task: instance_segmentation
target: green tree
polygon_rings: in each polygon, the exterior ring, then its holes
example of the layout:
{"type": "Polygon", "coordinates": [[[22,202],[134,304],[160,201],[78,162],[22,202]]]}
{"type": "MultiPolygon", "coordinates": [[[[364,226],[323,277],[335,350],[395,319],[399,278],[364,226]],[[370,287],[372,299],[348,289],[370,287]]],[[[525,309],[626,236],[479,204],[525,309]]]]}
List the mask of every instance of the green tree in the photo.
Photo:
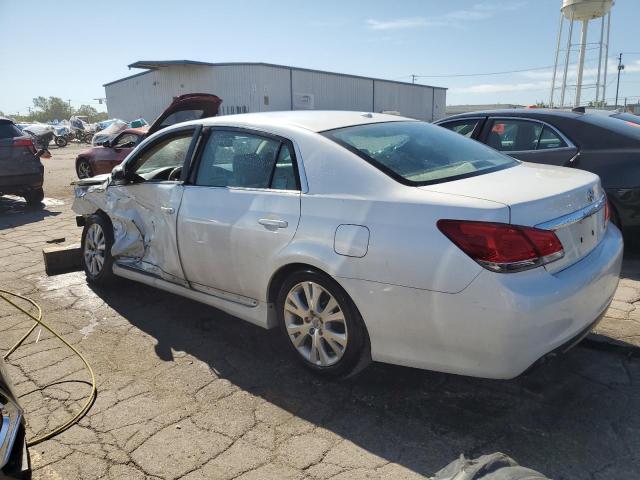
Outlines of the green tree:
{"type": "Polygon", "coordinates": [[[47,98],[40,96],[33,99],[34,110],[31,115],[31,119],[36,121],[45,122],[56,119],[60,120],[69,118],[74,112],[73,108],[66,102],[60,98],[51,96],[47,98]]]}
{"type": "Polygon", "coordinates": [[[85,120],[92,123],[100,121],[105,120],[109,117],[106,112],[99,112],[93,107],[89,105],[82,105],[75,111],[75,115],[89,117],[85,120]]]}

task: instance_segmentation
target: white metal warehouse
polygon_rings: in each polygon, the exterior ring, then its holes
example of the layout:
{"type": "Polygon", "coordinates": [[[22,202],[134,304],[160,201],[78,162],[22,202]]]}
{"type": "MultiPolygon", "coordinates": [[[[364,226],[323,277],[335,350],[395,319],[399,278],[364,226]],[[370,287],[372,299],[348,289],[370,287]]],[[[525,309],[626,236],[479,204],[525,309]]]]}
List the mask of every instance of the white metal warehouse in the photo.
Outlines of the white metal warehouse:
{"type": "Polygon", "coordinates": [[[184,60],[167,61],[139,61],[132,64],[128,68],[144,68],[144,72],[104,84],[109,117],[130,121],[139,117],[151,122],[162,112],[174,97],[187,93],[213,93],[223,100],[220,115],[251,112],[311,109],[316,110],[343,110],[377,112],[397,112],[401,115],[427,121],[436,120],[445,116],[446,88],[364,77],[359,76],[263,63],[212,63],[184,60]]]}

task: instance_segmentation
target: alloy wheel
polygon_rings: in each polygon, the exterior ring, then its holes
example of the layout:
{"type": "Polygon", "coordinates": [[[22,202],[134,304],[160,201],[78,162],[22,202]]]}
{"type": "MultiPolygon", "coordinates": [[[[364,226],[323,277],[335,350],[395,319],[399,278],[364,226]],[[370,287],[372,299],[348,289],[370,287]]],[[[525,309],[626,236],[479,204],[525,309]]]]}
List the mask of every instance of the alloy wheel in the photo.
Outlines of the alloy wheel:
{"type": "Polygon", "coordinates": [[[92,176],[91,172],[91,168],[88,162],[83,161],[78,164],[78,176],[81,178],[88,178],[92,176]]]}
{"type": "Polygon", "coordinates": [[[84,260],[89,273],[93,276],[99,275],[102,270],[105,261],[106,239],[102,228],[98,223],[93,223],[88,228],[85,239],[84,252],[84,260]]]}
{"type": "Polygon", "coordinates": [[[284,306],[284,318],[286,331],[291,342],[301,356],[312,364],[323,367],[336,364],[343,356],[348,344],[348,334],[346,321],[342,308],[334,296],[319,284],[311,281],[304,281],[293,286],[287,295],[284,306]]]}

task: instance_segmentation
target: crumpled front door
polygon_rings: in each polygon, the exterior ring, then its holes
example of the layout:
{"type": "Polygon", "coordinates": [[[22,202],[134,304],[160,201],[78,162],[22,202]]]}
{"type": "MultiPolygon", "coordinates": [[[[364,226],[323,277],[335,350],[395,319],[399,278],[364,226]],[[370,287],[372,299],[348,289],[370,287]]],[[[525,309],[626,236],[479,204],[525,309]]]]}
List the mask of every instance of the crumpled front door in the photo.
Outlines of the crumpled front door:
{"type": "Polygon", "coordinates": [[[186,285],[178,254],[176,239],[176,219],[184,188],[182,184],[168,181],[144,183],[121,186],[112,185],[108,189],[107,196],[116,202],[109,214],[114,225],[114,242],[112,253],[118,264],[141,270],[175,283],[186,285]]]}

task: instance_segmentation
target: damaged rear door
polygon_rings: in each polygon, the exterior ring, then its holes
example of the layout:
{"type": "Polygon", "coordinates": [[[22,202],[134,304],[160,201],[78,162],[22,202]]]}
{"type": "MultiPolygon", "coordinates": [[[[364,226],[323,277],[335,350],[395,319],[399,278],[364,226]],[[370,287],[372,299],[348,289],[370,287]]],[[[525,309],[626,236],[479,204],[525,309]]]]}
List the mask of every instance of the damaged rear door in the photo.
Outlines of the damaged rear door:
{"type": "Polygon", "coordinates": [[[176,239],[176,220],[183,193],[183,172],[187,173],[189,161],[195,140],[201,128],[192,126],[170,131],[146,146],[123,164],[123,172],[118,176],[125,177],[107,188],[106,196],[109,201],[106,210],[114,224],[114,242],[112,253],[119,265],[143,271],[181,285],[186,285],[178,254],[176,239]]]}

